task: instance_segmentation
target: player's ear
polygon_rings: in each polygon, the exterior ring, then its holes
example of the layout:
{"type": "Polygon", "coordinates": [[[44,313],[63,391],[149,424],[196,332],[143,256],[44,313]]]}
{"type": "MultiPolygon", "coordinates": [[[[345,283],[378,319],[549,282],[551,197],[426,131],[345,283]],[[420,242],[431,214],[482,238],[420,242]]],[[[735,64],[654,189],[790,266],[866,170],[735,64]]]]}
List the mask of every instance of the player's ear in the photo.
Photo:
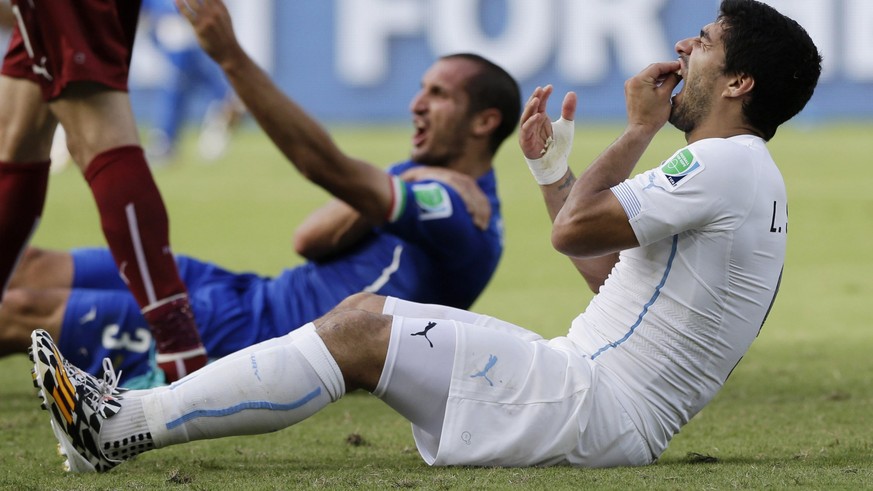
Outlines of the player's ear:
{"type": "Polygon", "coordinates": [[[742,97],[748,94],[753,90],[755,83],[754,79],[750,75],[743,73],[738,73],[731,76],[728,80],[728,84],[723,93],[724,96],[733,98],[742,97]]]}
{"type": "Polygon", "coordinates": [[[488,108],[477,113],[472,120],[471,129],[476,136],[483,136],[492,133],[500,124],[502,120],[502,116],[499,110],[495,108],[488,108]]]}

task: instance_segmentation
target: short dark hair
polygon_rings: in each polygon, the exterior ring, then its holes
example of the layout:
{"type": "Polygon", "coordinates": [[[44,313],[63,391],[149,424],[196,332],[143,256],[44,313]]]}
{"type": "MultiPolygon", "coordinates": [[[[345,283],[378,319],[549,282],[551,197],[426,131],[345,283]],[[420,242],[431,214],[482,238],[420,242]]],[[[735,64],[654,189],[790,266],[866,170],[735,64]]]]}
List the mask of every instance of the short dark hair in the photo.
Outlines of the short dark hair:
{"type": "Polygon", "coordinates": [[[499,126],[492,134],[490,140],[490,149],[492,154],[496,153],[503,141],[513,133],[520,117],[521,105],[521,98],[519,86],[515,79],[501,67],[480,55],[469,53],[457,53],[444,56],[440,59],[465,59],[473,62],[479,66],[479,71],[467,81],[464,88],[470,100],[470,109],[471,114],[490,108],[497,108],[501,115],[501,121],[499,126]]]}
{"type": "Polygon", "coordinates": [[[725,53],[725,74],[746,73],[754,79],[754,87],[743,107],[743,114],[748,123],[761,132],[764,139],[768,140],[774,136],[779,125],[790,119],[802,110],[813,94],[821,72],[821,55],[806,31],[796,22],[767,5],[755,0],[722,0],[718,19],[724,28],[723,40],[725,53]]]}

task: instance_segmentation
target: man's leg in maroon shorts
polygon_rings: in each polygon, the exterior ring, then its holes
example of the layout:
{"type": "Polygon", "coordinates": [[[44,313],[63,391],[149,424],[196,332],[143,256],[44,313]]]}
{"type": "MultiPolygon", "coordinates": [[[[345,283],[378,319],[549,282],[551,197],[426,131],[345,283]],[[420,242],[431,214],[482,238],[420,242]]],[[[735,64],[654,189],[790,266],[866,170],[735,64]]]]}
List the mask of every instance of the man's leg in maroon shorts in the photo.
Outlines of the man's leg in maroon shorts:
{"type": "Polygon", "coordinates": [[[3,293],[18,259],[39,222],[44,204],[49,173],[49,157],[52,138],[57,122],[42,99],[39,87],[33,83],[0,75],[0,98],[3,102],[3,109],[0,113],[0,303],[2,303],[3,293]]]}
{"type": "Polygon", "coordinates": [[[96,200],[105,237],[121,274],[150,324],[157,344],[158,362],[171,382],[205,365],[206,353],[199,336],[188,300],[186,287],[180,279],[170,246],[168,217],[163,201],[144,156],[127,92],[106,89],[95,83],[71,83],[58,98],[49,103],[51,110],[64,127],[71,154],[82,170],[96,200]]]}

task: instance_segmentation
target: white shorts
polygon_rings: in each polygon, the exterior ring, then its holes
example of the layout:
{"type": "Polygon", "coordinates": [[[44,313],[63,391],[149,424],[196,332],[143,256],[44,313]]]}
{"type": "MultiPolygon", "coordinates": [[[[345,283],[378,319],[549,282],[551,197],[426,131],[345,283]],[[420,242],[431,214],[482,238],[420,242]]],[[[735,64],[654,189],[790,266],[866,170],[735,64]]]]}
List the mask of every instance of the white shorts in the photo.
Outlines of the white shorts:
{"type": "MultiPolygon", "coordinates": [[[[532,332],[509,323],[485,316],[477,316],[473,324],[467,312],[463,322],[455,320],[455,344],[453,366],[444,419],[438,438],[414,425],[413,432],[419,452],[427,463],[433,465],[526,466],[567,464],[590,467],[604,467],[650,464],[654,459],[643,438],[608,386],[599,382],[597,365],[578,352],[576,346],[565,337],[546,340],[532,332]]],[[[420,329],[422,319],[406,319],[394,326],[400,329],[420,329]]],[[[415,304],[406,303],[400,311],[411,316],[415,304]]],[[[402,348],[397,356],[404,357],[402,348]]]]}

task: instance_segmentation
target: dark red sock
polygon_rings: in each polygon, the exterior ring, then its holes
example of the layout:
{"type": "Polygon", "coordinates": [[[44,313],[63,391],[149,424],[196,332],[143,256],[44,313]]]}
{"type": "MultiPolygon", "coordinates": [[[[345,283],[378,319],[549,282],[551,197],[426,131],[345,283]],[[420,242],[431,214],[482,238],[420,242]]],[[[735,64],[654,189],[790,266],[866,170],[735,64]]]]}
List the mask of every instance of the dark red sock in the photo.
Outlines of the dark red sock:
{"type": "Polygon", "coordinates": [[[85,177],[90,186],[98,207],[105,236],[119,270],[141,308],[145,308],[171,296],[186,293],[186,289],[179,276],[176,264],[169,246],[169,225],[165,206],[147,163],[142,148],[138,146],[122,146],[103,152],[94,158],[85,171],[85,177]]]}
{"type": "Polygon", "coordinates": [[[21,253],[38,225],[44,205],[48,181],[50,161],[19,163],[0,162],[0,300],[14,268],[21,253]]]}

